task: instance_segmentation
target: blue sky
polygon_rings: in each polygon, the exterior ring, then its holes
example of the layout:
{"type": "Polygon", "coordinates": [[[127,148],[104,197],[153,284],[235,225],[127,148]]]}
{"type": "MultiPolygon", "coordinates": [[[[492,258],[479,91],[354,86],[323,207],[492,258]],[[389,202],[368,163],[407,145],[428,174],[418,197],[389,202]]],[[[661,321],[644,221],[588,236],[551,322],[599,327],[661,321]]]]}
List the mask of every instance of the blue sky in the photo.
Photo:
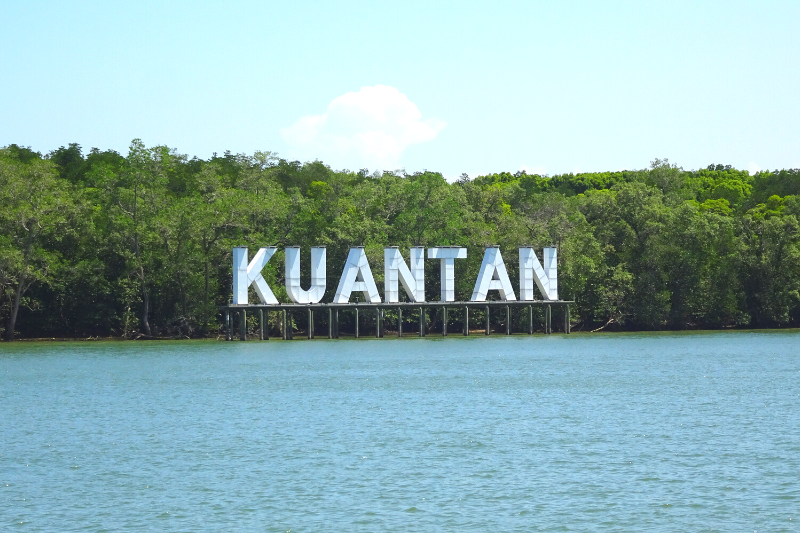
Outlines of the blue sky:
{"type": "Polygon", "coordinates": [[[191,156],[207,158],[214,152],[269,150],[291,159],[324,161],[335,168],[435,170],[452,179],[465,172],[470,175],[523,169],[547,174],[644,168],[655,158],[666,158],[690,170],[718,162],[749,170],[800,167],[800,2],[569,2],[361,2],[340,0],[336,2],[6,2],[0,22],[0,146],[15,143],[46,152],[71,142],[126,153],[131,140],[139,137],[148,145],[165,144],[191,156]]]}

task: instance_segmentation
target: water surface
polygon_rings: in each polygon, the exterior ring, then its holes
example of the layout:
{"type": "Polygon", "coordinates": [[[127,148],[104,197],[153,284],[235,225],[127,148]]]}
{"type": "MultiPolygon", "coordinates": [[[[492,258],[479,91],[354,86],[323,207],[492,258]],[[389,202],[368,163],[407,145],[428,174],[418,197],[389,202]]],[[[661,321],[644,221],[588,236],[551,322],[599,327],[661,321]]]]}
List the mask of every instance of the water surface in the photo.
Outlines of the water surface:
{"type": "Polygon", "coordinates": [[[315,341],[22,343],[0,344],[0,528],[11,531],[108,531],[112,530],[253,531],[797,531],[800,518],[800,334],[793,332],[730,332],[695,334],[622,334],[315,341]]]}

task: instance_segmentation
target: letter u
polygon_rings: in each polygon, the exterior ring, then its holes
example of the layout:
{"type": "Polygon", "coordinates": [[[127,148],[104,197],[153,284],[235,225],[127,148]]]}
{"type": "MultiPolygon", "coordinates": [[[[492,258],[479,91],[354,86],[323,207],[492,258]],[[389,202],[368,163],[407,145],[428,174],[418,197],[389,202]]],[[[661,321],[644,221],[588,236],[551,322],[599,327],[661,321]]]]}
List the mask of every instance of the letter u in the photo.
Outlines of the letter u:
{"type": "Polygon", "coordinates": [[[310,304],[317,303],[323,298],[326,288],[326,247],[311,247],[311,286],[309,290],[302,290],[300,283],[300,246],[285,247],[285,283],[287,294],[293,302],[301,304],[310,304]]]}

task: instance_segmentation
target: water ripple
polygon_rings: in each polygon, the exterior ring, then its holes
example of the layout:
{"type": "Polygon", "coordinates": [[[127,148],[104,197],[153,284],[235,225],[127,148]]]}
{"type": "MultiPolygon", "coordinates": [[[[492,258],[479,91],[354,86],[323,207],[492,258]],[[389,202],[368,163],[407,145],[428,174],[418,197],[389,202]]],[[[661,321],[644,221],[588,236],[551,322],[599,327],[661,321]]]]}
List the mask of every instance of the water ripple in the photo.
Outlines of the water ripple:
{"type": "Polygon", "coordinates": [[[431,340],[137,343],[21,343],[0,345],[0,526],[19,531],[218,530],[266,531],[374,530],[537,531],[611,530],[694,531],[728,530],[793,531],[800,505],[799,334],[734,332],[707,334],[528,336],[431,340]]]}

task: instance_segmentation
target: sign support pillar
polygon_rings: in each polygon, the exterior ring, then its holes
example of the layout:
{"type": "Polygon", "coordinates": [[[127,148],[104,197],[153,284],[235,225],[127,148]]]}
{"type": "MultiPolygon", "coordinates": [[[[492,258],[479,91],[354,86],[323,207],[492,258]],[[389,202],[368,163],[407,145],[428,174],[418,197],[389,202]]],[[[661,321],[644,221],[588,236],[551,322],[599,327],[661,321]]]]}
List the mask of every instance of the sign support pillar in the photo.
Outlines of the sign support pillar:
{"type": "Polygon", "coordinates": [[[545,309],[545,333],[547,334],[551,334],[552,332],[551,309],[551,305],[548,304],[545,309]]]}
{"type": "Polygon", "coordinates": [[[398,337],[402,337],[403,332],[402,331],[402,324],[403,326],[402,317],[402,308],[398,307],[398,322],[397,327],[398,337]]]}
{"type": "Polygon", "coordinates": [[[529,335],[534,333],[533,332],[533,306],[529,304],[528,308],[529,318],[528,331],[529,335]]]}

